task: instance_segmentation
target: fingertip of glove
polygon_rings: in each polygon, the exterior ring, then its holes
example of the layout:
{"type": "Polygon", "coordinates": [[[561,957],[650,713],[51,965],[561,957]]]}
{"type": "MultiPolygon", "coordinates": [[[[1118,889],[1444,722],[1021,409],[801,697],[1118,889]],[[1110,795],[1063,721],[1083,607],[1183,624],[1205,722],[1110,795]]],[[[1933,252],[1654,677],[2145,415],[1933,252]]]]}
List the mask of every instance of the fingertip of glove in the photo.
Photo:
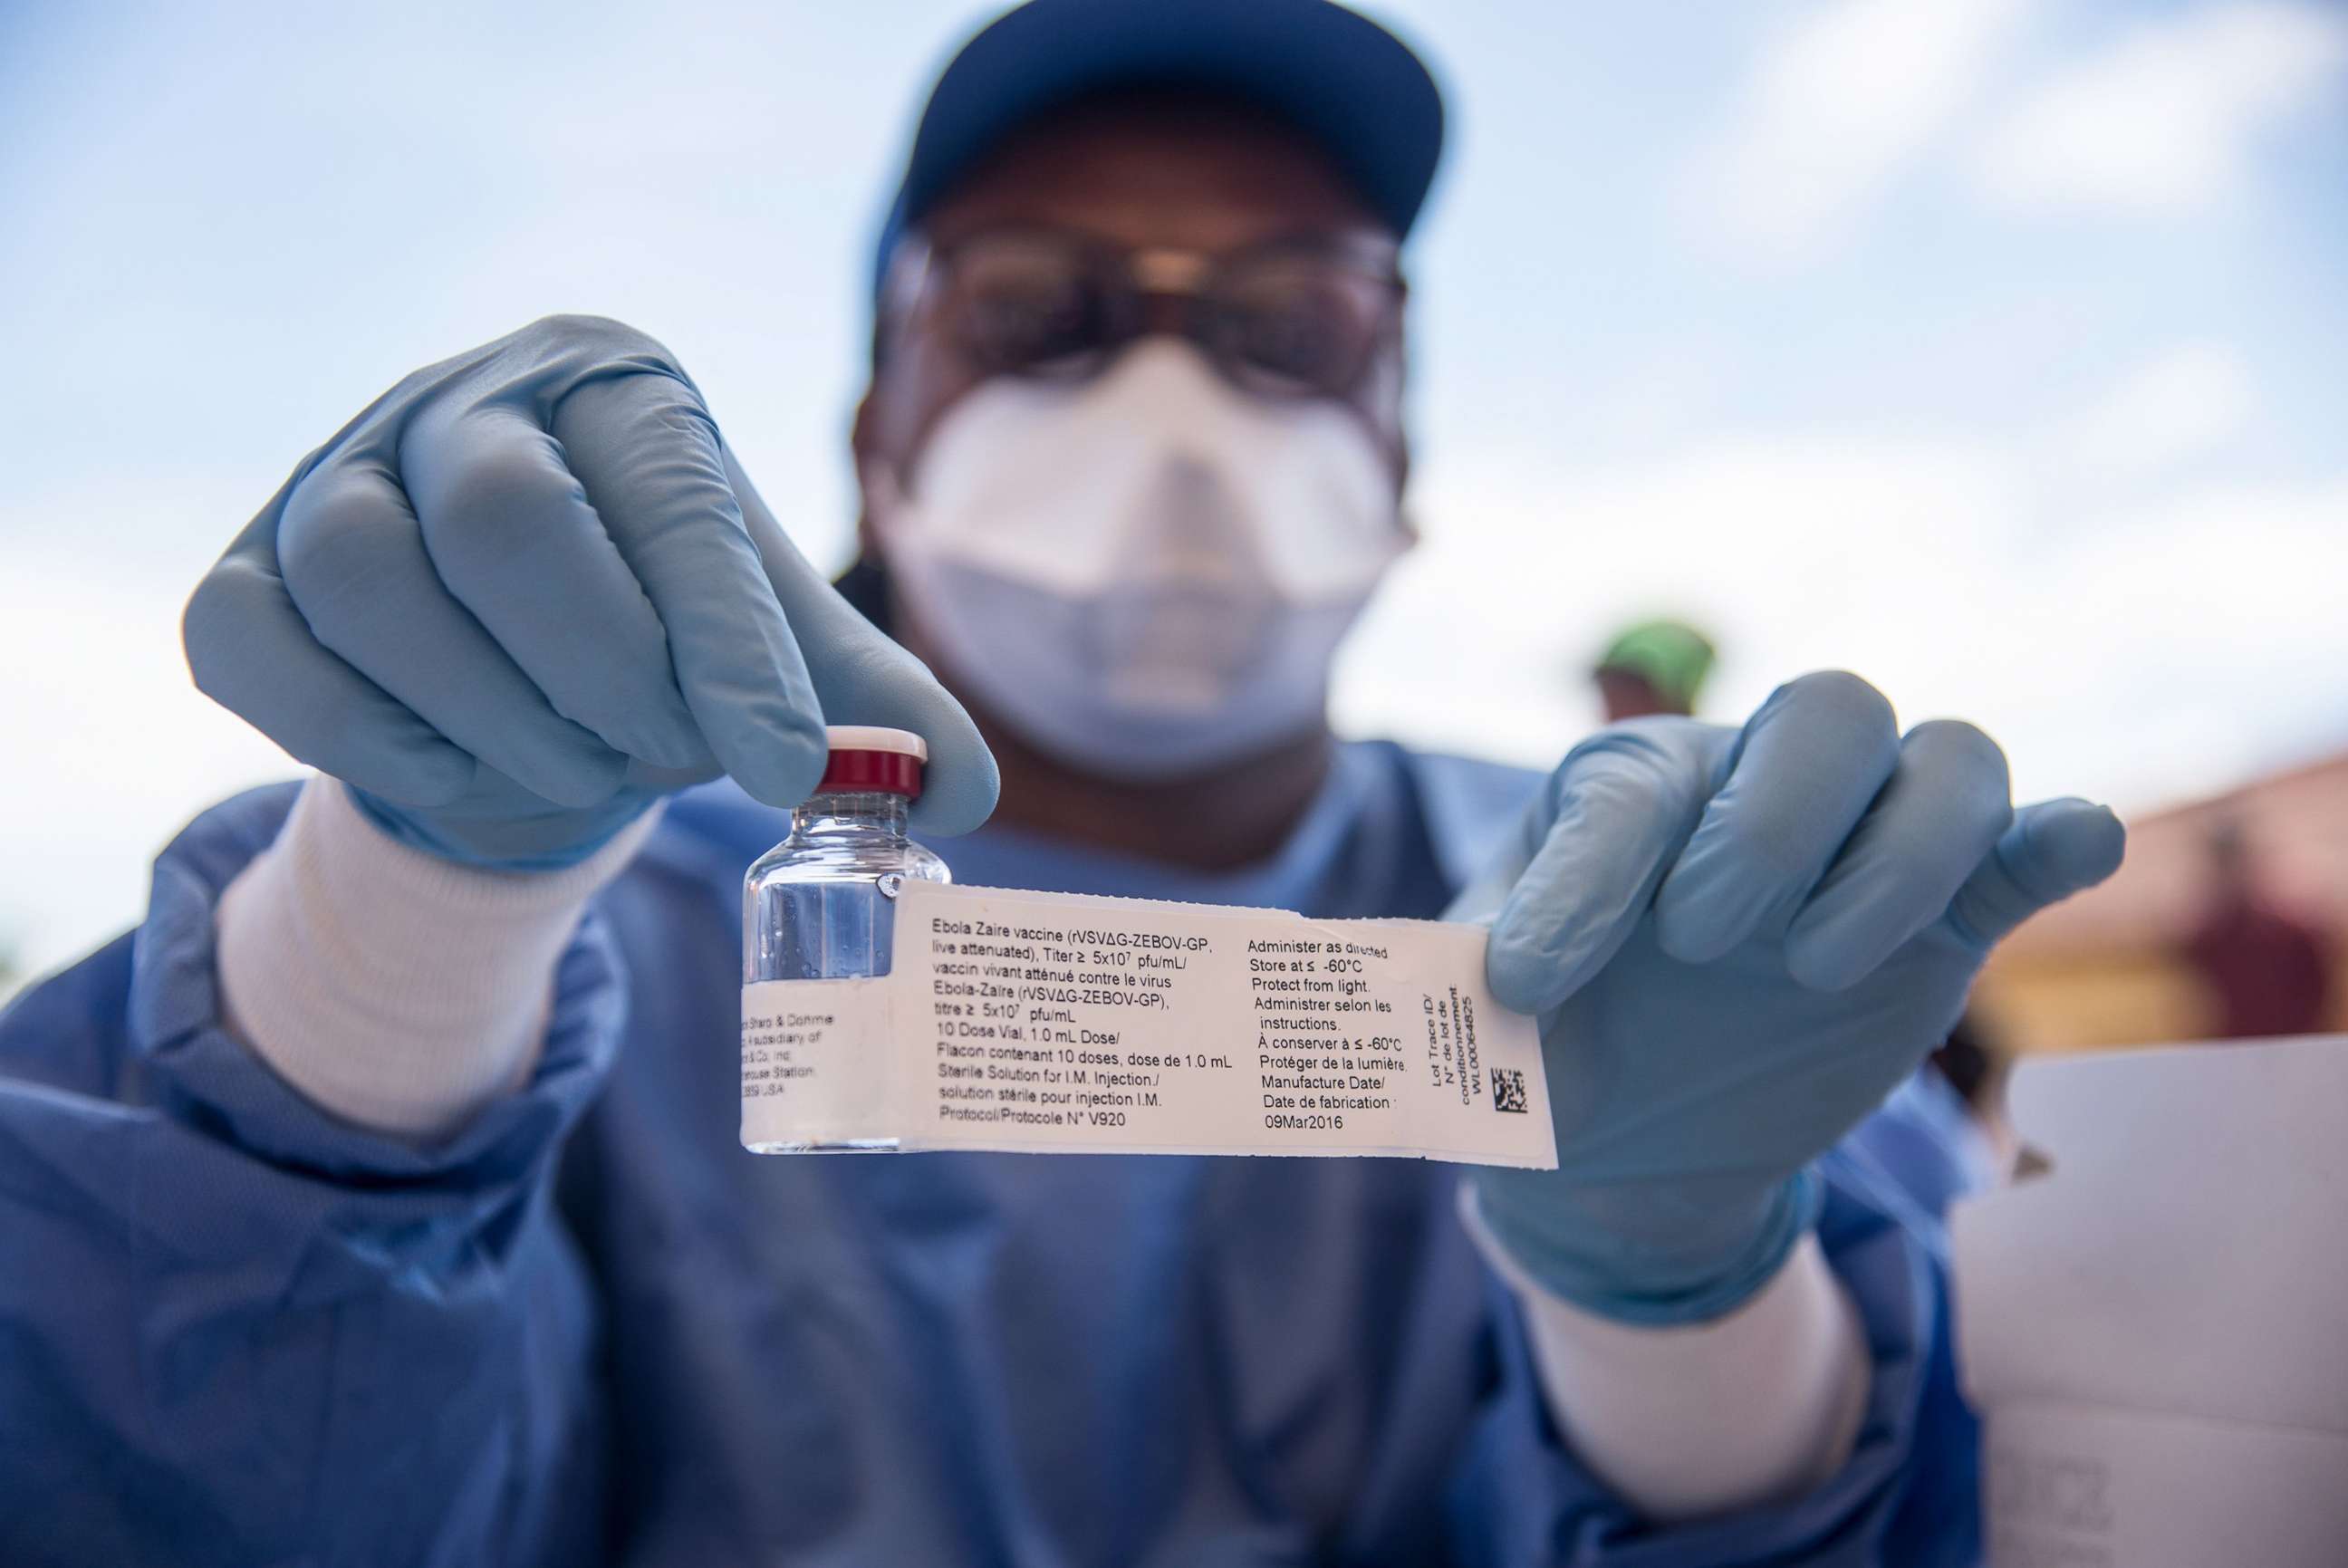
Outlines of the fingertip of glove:
{"type": "Polygon", "coordinates": [[[1684,894],[1674,898],[1669,881],[1655,901],[1653,930],[1657,945],[1665,956],[1684,965],[1704,965],[1718,960],[1735,945],[1735,935],[1722,929],[1722,923],[1706,901],[1684,894]]]}
{"type": "Polygon", "coordinates": [[[829,745],[821,717],[788,710],[768,716],[733,738],[732,746],[720,748],[721,756],[731,751],[728,769],[744,790],[763,804],[779,809],[791,809],[806,799],[820,784],[829,758],[829,745]]]}
{"type": "Polygon", "coordinates": [[[1838,934],[1797,934],[1788,938],[1785,959],[1788,975],[1806,990],[1825,994],[1840,993],[1859,983],[1875,966],[1867,954],[1855,951],[1853,943],[1838,934]]]}
{"type": "Polygon", "coordinates": [[[678,771],[714,767],[716,758],[682,696],[671,686],[640,710],[626,711],[601,727],[593,722],[593,716],[565,715],[604,735],[611,745],[638,761],[659,769],[678,771]]]}
{"type": "Polygon", "coordinates": [[[942,782],[925,780],[923,793],[915,804],[911,817],[915,826],[931,834],[946,837],[958,836],[977,830],[990,818],[999,799],[999,776],[991,755],[982,754],[983,760],[983,776],[972,777],[967,766],[961,776],[951,777],[942,782]]]}
{"type": "Polygon", "coordinates": [[[976,726],[966,712],[925,667],[912,662],[919,684],[912,689],[913,721],[895,721],[923,735],[930,748],[922,797],[914,804],[913,821],[926,832],[953,837],[976,830],[991,817],[1000,799],[1000,767],[976,726]]]}
{"type": "Polygon", "coordinates": [[[1567,993],[1565,969],[1547,944],[1526,941],[1519,927],[1512,927],[1504,913],[1488,938],[1485,965],[1486,981],[1496,1001],[1508,1009],[1523,1014],[1535,1014],[1557,1006],[1567,993]]]}
{"type": "Polygon", "coordinates": [[[2030,850],[2043,861],[2047,873],[2064,887],[2074,891],[2094,886],[2110,878],[2125,860],[2127,828],[2108,807],[2075,797],[2049,802],[2035,814],[2026,835],[2030,850]]]}

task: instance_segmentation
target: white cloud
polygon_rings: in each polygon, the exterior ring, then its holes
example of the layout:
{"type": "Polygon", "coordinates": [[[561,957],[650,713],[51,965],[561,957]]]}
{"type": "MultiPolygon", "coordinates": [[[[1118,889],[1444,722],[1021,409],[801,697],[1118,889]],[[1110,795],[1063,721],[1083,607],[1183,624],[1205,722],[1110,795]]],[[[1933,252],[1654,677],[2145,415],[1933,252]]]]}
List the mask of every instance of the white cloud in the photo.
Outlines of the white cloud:
{"type": "Polygon", "coordinates": [[[1925,151],[1976,93],[2022,8],[2017,0],[1835,0],[1805,14],[1765,47],[1717,140],[1698,158],[1690,192],[1706,225],[1771,261],[1798,261],[1826,247],[1909,161],[1925,151]]]}
{"type": "Polygon", "coordinates": [[[1349,733],[1402,733],[1426,743],[1545,766],[1596,721],[1585,668],[1598,640],[1624,618],[1662,610],[1688,614],[1714,630],[1724,655],[1706,716],[1734,721],[1787,676],[1828,665],[1855,669],[1891,696],[1905,723],[1949,714],[1977,721],[2005,745],[2023,799],[2076,792],[2137,807],[2218,789],[2277,760],[2348,743],[2337,694],[2321,674],[2348,663],[2348,625],[2336,614],[2336,584],[2348,575],[2348,476],[2316,484],[2204,487],[2044,528],[2021,450],[1941,436],[1895,441],[1816,430],[1710,438],[1649,462],[1598,475],[1429,467],[1426,546],[1372,613],[1341,671],[1338,714],[1349,733]]]}
{"type": "Polygon", "coordinates": [[[2136,366],[2077,417],[2068,433],[2069,459],[2091,480],[2126,480],[2144,478],[2215,450],[2249,426],[2257,407],[2252,373],[2240,351],[2230,343],[2205,339],[2178,345],[2136,366]]]}
{"type": "Polygon", "coordinates": [[[216,518],[159,488],[99,483],[35,510],[0,509],[0,540],[7,541],[6,571],[0,571],[0,669],[5,669],[8,729],[24,752],[12,756],[0,825],[0,942],[34,972],[64,963],[131,923],[145,903],[149,860],[194,812],[241,788],[298,771],[291,758],[193,689],[179,643],[179,615],[190,588],[223,540],[216,518]],[[172,547],[116,548],[96,564],[88,541],[123,535],[129,519],[187,518],[172,547]]]}
{"type": "Polygon", "coordinates": [[[1716,634],[1724,661],[1707,706],[1720,717],[1744,712],[1787,676],[1826,665],[1858,667],[1904,701],[1933,701],[1918,679],[1943,612],[1964,613],[1962,587],[1995,576],[1994,552],[2020,508],[2016,465],[1996,449],[1971,441],[1865,439],[1817,430],[1723,435],[1680,447],[1655,459],[1601,471],[1512,471],[1494,455],[1436,454],[1420,494],[1429,538],[1349,649],[1339,712],[1351,729],[1404,732],[1429,742],[1531,762],[1550,760],[1595,717],[1586,670],[1601,639],[1623,619],[1658,612],[1689,614],[1716,634]]]}
{"type": "Polygon", "coordinates": [[[2207,793],[2264,768],[2343,746],[2335,672],[2348,657],[2348,632],[2337,614],[2337,584],[2348,573],[2348,478],[2312,483],[2209,485],[2090,522],[2046,554],[2032,599],[2031,624],[2054,657],[2040,665],[2041,709],[2068,704],[2068,724],[2047,737],[2051,753],[2075,757],[2074,769],[2127,799],[2150,804],[2207,793]]]}
{"type": "Polygon", "coordinates": [[[2348,58],[2348,16],[2304,5],[2253,1],[2206,8],[2138,28],[2106,53],[2052,78],[2024,98],[1989,134],[1980,150],[1976,174],[1986,195],[2003,206],[2026,211],[2084,209],[2169,215],[2199,210],[2241,181],[2249,151],[2260,135],[2310,103],[2348,58]]]}

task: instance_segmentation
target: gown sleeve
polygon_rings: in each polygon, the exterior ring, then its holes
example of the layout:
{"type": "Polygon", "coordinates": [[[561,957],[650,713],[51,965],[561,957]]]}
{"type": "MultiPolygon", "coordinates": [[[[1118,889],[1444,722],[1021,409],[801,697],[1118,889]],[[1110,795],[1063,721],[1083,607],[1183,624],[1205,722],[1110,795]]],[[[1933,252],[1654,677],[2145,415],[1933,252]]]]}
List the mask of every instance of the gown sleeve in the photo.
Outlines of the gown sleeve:
{"type": "Polygon", "coordinates": [[[97,1563],[594,1564],[605,1413],[594,1371],[597,1306],[577,1253],[551,1204],[551,1171],[562,1140],[609,1070],[625,1006],[622,965],[608,933],[592,913],[560,960],[546,1046],[530,1079],[447,1138],[422,1144],[365,1131],[313,1107],[222,1029],[214,965],[214,909],[221,891],[273,838],[294,796],[290,786],[236,799],[198,819],[158,860],[148,915],[138,930],[26,992],[0,1017],[0,1561],[27,1568],[97,1563]]]}
{"type": "Polygon", "coordinates": [[[1455,1556],[1479,1568],[1792,1568],[1792,1564],[1862,1568],[1970,1568],[1980,1561],[1977,1426],[1959,1390],[1952,1354],[1945,1234],[1941,1220],[1864,1128],[1819,1162],[1828,1195],[1818,1232],[1830,1265],[1861,1315],[1871,1371],[1867,1403],[1851,1456],[1838,1474],[1793,1501],[1666,1527],[1650,1525],[1606,1491],[1561,1439],[1548,1412],[1513,1294],[1496,1279],[1489,1287],[1499,1369],[1459,1460],[1447,1501],[1455,1556]]]}

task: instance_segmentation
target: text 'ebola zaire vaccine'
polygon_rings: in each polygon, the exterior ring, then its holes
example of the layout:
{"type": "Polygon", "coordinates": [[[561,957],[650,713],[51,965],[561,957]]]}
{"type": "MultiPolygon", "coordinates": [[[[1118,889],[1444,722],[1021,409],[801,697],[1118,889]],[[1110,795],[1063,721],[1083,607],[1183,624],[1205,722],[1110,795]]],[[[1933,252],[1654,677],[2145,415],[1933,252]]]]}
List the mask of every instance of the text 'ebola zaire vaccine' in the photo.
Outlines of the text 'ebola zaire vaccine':
{"type": "Polygon", "coordinates": [[[906,837],[909,808],[922,788],[926,747],[918,736],[891,728],[832,728],[828,768],[817,792],[795,811],[790,835],[751,866],[746,880],[740,1142],[753,1153],[996,1151],[1416,1157],[1548,1169],[1557,1164],[1539,1033],[1532,1019],[1501,1009],[1485,986],[1483,927],[1418,920],[1313,920],[1291,912],[952,884],[943,861],[906,837]]]}
{"type": "MultiPolygon", "coordinates": [[[[895,905],[907,882],[947,882],[951,873],[940,857],[907,837],[908,810],[920,793],[927,744],[913,732],[874,727],[833,727],[827,731],[830,755],[819,789],[793,812],[791,834],[750,866],[744,885],[744,981],[746,988],[771,982],[868,979],[887,975],[893,965],[895,905]]],[[[750,1145],[759,1152],[792,1152],[828,1149],[888,1149],[893,1139],[789,1140],[750,1145]]],[[[888,1042],[875,1039],[856,1043],[880,1051],[888,1042]]]]}

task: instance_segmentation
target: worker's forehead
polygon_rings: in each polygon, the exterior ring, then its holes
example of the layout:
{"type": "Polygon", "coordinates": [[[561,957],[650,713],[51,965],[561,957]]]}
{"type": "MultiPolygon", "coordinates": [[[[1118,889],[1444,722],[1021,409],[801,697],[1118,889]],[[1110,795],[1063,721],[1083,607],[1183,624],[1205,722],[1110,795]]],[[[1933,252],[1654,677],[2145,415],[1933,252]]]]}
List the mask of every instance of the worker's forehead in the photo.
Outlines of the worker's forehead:
{"type": "Polygon", "coordinates": [[[1097,101],[1065,108],[1013,135],[962,180],[926,214],[922,226],[941,243],[984,229],[1012,224],[1080,229],[1124,244],[1222,251],[1270,237],[1323,232],[1387,232],[1326,153],[1310,139],[1261,110],[1224,100],[1154,93],[1097,101]]]}

